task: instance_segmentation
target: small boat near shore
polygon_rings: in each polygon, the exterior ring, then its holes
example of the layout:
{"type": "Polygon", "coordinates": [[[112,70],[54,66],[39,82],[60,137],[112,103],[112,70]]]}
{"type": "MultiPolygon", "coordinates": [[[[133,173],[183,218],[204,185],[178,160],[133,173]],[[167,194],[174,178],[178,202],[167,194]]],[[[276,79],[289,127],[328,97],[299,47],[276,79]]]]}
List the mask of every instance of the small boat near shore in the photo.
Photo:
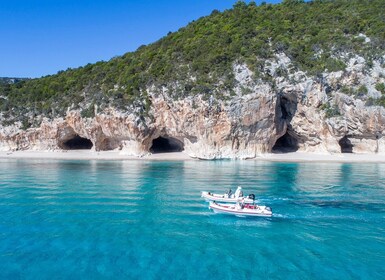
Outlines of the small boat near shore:
{"type": "Polygon", "coordinates": [[[212,200],[209,204],[209,209],[211,209],[216,213],[227,214],[231,214],[240,217],[250,216],[261,217],[271,217],[272,215],[272,210],[270,207],[266,206],[260,206],[253,203],[242,203],[238,202],[234,204],[226,204],[218,203],[212,200]]]}
{"type": "Polygon", "coordinates": [[[234,203],[241,201],[245,203],[253,203],[255,199],[255,195],[251,194],[247,196],[243,196],[242,188],[241,187],[237,187],[237,189],[234,194],[232,193],[231,188],[227,193],[221,194],[217,194],[205,191],[201,191],[201,197],[203,197],[206,201],[210,202],[211,201],[221,202],[234,203]]]}

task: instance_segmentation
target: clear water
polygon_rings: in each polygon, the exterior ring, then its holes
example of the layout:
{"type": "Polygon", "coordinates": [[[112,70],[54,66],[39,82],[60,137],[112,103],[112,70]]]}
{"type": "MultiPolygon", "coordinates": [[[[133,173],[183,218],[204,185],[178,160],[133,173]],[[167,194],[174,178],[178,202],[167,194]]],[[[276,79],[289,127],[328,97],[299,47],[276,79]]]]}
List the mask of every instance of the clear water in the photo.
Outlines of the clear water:
{"type": "Polygon", "coordinates": [[[104,161],[4,160],[0,161],[0,279],[9,279],[182,279],[385,279],[385,164],[297,163],[280,163],[245,161],[186,162],[104,161]],[[261,204],[271,206],[275,214],[273,218],[240,218],[212,213],[199,195],[202,190],[221,192],[241,184],[245,193],[255,193],[261,204]]]}

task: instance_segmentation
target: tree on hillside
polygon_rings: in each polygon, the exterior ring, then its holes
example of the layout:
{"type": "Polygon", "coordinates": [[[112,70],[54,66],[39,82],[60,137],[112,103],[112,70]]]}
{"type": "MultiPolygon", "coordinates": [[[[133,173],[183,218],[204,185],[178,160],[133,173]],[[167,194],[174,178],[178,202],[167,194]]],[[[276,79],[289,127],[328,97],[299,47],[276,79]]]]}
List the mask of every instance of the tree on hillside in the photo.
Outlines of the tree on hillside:
{"type": "Polygon", "coordinates": [[[233,6],[234,9],[238,9],[247,8],[247,5],[244,0],[238,0],[233,6]]]}
{"type": "Polygon", "coordinates": [[[297,4],[304,3],[304,0],[283,0],[282,3],[282,4],[287,5],[293,5],[297,4]]]}

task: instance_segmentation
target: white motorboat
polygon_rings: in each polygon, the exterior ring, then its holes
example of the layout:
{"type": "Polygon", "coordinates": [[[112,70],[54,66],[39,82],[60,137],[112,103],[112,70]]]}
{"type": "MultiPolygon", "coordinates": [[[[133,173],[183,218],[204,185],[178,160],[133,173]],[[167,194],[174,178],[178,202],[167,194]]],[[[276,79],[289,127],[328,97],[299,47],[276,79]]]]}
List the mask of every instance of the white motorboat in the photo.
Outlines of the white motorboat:
{"type": "Polygon", "coordinates": [[[209,205],[209,209],[212,209],[215,213],[230,214],[241,217],[247,216],[270,217],[272,216],[272,210],[270,207],[266,206],[260,206],[253,203],[242,203],[238,202],[234,204],[223,204],[212,201],[209,205]]]}
{"type": "Polygon", "coordinates": [[[244,203],[253,203],[255,199],[255,195],[253,194],[248,195],[250,196],[243,196],[242,188],[238,185],[237,189],[234,194],[232,193],[231,188],[227,193],[223,194],[217,194],[205,191],[201,191],[201,197],[205,198],[206,201],[213,201],[222,202],[235,203],[239,201],[244,201],[244,203]]]}

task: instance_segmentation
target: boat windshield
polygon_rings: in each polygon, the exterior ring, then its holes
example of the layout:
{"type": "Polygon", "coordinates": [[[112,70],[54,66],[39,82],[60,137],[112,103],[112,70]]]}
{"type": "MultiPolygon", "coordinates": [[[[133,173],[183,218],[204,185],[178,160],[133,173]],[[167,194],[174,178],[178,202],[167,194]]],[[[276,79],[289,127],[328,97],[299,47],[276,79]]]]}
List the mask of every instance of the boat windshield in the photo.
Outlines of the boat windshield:
{"type": "Polygon", "coordinates": [[[236,197],[236,198],[244,196],[243,195],[242,189],[239,185],[236,191],[234,196],[236,197]]]}

